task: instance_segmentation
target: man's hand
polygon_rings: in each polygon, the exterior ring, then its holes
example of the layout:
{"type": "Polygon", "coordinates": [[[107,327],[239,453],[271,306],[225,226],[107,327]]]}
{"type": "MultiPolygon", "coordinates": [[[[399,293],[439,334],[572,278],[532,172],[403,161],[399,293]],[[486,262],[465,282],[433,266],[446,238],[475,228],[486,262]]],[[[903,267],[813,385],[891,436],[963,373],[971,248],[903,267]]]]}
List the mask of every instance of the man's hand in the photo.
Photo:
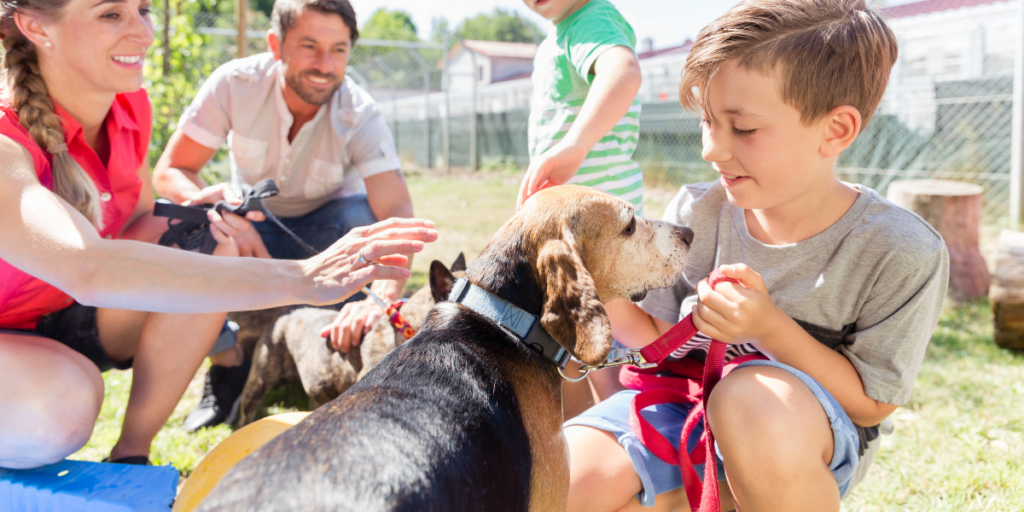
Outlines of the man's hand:
{"type": "Polygon", "coordinates": [[[744,264],[726,265],[719,268],[725,276],[735,279],[741,283],[721,282],[713,290],[705,278],[698,283],[697,290],[699,301],[693,309],[693,321],[698,330],[714,339],[727,343],[742,343],[760,340],[777,329],[781,321],[789,317],[772,302],[762,277],[744,264]]]}
{"type": "Polygon", "coordinates": [[[589,151],[580,144],[572,144],[563,139],[539,157],[531,162],[520,188],[517,201],[517,212],[532,195],[551,186],[566,184],[574,176],[585,159],[589,151]]]}
{"type": "Polygon", "coordinates": [[[411,272],[403,267],[409,260],[409,256],[422,250],[425,242],[431,242],[437,239],[438,234],[432,221],[421,219],[392,218],[372,225],[355,228],[319,255],[300,262],[304,274],[312,279],[313,288],[307,291],[303,303],[318,305],[334,304],[356,293],[373,280],[407,279],[411,272]],[[366,261],[375,263],[359,263],[360,250],[366,261]]]}
{"type": "Polygon", "coordinates": [[[363,335],[368,333],[376,319],[383,315],[384,311],[371,298],[365,300],[346,304],[332,322],[323,328],[320,333],[320,337],[329,337],[332,347],[344,353],[359,345],[363,335]]]}
{"type": "MultiPolygon", "coordinates": [[[[271,258],[258,232],[252,228],[250,221],[265,221],[265,215],[261,212],[247,212],[245,217],[226,212],[222,215],[211,209],[207,216],[211,222],[211,232],[218,241],[226,237],[232,238],[239,256],[250,257],[271,258]]],[[[205,188],[183,203],[184,205],[199,204],[214,204],[222,199],[232,205],[241,204],[240,200],[228,184],[222,183],[205,188]]]]}

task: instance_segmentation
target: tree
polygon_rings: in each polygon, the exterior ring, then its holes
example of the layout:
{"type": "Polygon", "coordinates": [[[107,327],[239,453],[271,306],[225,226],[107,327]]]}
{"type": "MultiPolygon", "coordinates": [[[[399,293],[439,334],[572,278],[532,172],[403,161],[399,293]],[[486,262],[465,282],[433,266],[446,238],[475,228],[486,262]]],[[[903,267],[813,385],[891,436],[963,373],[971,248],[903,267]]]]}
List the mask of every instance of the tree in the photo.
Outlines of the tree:
{"type": "Polygon", "coordinates": [[[360,29],[360,38],[413,41],[419,41],[417,26],[413,23],[410,13],[399,10],[389,10],[385,8],[380,8],[372,14],[360,29]]]}
{"type": "Polygon", "coordinates": [[[496,8],[490,13],[483,13],[464,20],[455,30],[456,34],[463,39],[512,42],[524,42],[531,43],[535,42],[534,33],[539,38],[543,34],[531,21],[519,18],[515,13],[501,8],[496,8]]]}

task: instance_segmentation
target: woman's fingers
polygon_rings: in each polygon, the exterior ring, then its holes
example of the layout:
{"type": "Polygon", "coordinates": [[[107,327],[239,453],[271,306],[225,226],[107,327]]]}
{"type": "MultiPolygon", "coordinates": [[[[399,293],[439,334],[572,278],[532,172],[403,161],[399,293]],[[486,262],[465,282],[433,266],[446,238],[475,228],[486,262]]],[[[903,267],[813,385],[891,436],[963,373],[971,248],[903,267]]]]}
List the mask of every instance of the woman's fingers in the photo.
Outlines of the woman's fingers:
{"type": "Polygon", "coordinates": [[[390,218],[371,225],[353,229],[348,235],[358,237],[367,238],[375,236],[379,238],[410,238],[427,241],[433,241],[437,236],[433,221],[425,219],[405,218],[390,218]]]}
{"type": "Polygon", "coordinates": [[[424,242],[416,240],[401,239],[397,240],[381,240],[373,241],[363,246],[360,251],[364,259],[368,262],[375,262],[380,260],[385,257],[395,255],[405,255],[420,252],[424,247],[424,242]]]}
{"type": "Polygon", "coordinates": [[[396,254],[392,255],[382,256],[377,262],[383,265],[386,265],[402,267],[408,265],[409,259],[407,256],[400,254],[396,254]]]}

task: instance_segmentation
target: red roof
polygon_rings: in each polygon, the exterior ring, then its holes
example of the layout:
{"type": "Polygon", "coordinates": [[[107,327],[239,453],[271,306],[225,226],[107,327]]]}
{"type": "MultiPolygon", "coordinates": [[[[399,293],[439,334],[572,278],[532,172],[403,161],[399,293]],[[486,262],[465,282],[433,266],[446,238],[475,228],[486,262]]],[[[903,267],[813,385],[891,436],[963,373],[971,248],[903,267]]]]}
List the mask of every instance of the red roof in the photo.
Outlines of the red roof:
{"type": "Polygon", "coordinates": [[[882,8],[882,13],[887,19],[891,19],[944,11],[995,3],[1005,2],[1010,0],[925,0],[922,1],[882,8]]]}
{"type": "Polygon", "coordinates": [[[671,47],[642,52],[637,55],[637,59],[645,59],[658,56],[675,53],[688,53],[692,47],[693,43],[692,40],[687,39],[682,45],[671,47]]]}

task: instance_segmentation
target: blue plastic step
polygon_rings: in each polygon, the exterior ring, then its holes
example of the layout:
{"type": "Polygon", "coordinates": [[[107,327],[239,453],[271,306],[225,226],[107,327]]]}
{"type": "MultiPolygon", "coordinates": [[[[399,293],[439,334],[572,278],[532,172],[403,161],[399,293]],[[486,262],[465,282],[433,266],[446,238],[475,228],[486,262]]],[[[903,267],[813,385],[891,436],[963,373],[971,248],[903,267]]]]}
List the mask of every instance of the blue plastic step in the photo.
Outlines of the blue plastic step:
{"type": "Polygon", "coordinates": [[[0,511],[25,512],[165,512],[170,510],[176,494],[179,472],[172,466],[145,466],[65,460],[59,463],[28,470],[13,470],[0,468],[0,511]]]}

